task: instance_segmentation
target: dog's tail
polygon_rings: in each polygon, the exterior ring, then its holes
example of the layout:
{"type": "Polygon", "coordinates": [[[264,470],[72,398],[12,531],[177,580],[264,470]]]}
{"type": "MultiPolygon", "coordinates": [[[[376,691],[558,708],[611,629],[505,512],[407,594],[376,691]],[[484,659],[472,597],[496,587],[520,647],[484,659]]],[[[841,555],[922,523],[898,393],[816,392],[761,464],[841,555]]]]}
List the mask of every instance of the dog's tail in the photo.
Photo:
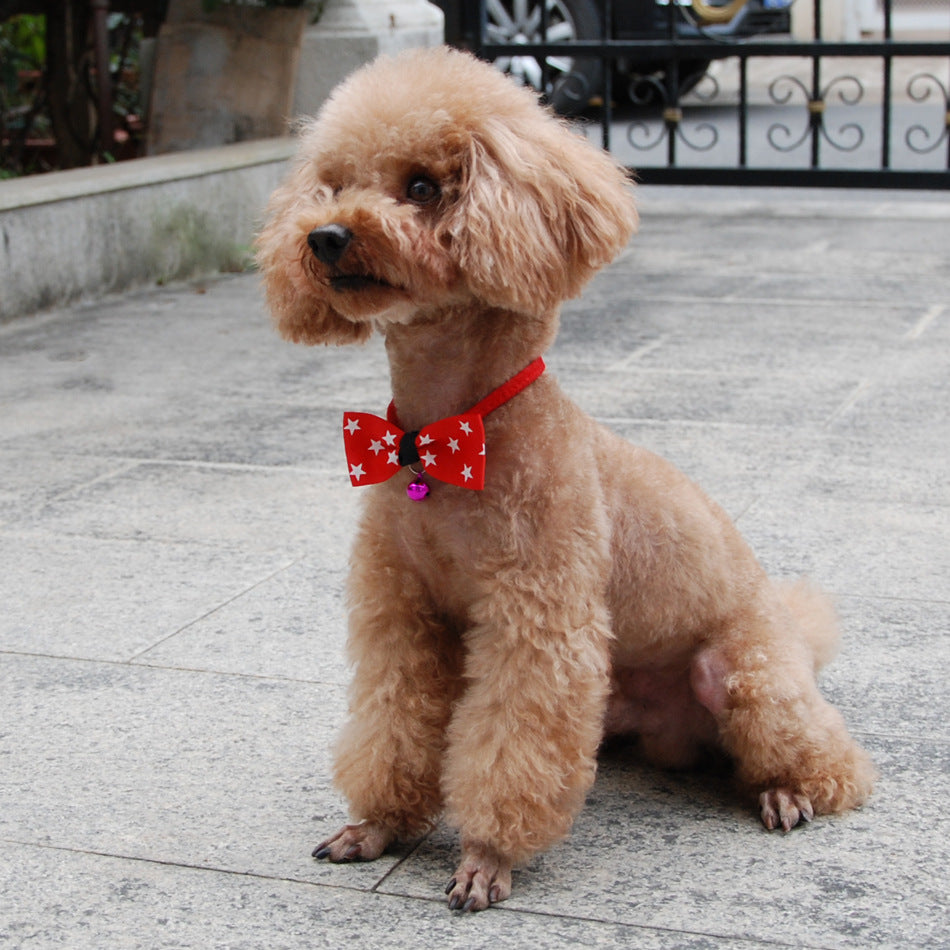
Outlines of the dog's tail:
{"type": "Polygon", "coordinates": [[[816,672],[833,658],[839,649],[840,631],[836,612],[830,597],[805,578],[794,582],[780,582],[776,584],[779,594],[794,617],[806,641],[811,649],[816,672]]]}

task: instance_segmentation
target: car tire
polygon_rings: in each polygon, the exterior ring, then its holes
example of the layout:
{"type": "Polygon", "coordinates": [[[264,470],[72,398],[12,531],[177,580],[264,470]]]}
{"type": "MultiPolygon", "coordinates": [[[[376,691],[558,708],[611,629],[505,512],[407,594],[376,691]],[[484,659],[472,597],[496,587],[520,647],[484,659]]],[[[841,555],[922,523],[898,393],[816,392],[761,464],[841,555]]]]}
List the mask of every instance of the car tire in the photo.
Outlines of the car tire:
{"type": "MultiPolygon", "coordinates": [[[[634,105],[642,107],[659,107],[671,104],[674,100],[666,63],[654,62],[650,63],[635,64],[627,77],[629,98],[634,105]]],[[[676,100],[680,100],[697,86],[705,76],[711,64],[710,60],[696,60],[682,60],[679,69],[679,77],[676,100]]]]}
{"type": "MultiPolygon", "coordinates": [[[[517,5],[525,11],[519,20],[512,0],[493,0],[487,4],[487,38],[489,42],[563,42],[575,39],[598,40],[604,35],[597,6],[590,0],[533,0],[517,5]],[[540,20],[541,4],[547,4],[549,18],[545,37],[541,37],[540,20]]],[[[558,56],[546,56],[547,74],[539,61],[531,56],[497,57],[494,62],[497,67],[524,84],[533,86],[561,114],[570,115],[583,111],[591,99],[600,93],[602,69],[599,59],[558,56]]]]}

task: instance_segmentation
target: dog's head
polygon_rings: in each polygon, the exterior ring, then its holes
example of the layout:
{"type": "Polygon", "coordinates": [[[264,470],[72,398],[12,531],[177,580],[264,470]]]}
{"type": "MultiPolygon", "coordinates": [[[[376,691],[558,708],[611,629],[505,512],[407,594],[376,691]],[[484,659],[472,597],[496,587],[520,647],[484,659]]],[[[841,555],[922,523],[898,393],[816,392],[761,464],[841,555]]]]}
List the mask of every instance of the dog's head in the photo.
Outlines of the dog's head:
{"type": "Polygon", "coordinates": [[[628,181],[623,170],[539,105],[533,94],[467,54],[441,49],[408,53],[365,66],[342,83],[304,132],[293,172],[273,196],[257,248],[268,300],[283,336],[305,343],[357,343],[388,323],[405,323],[451,306],[475,303],[536,316],[553,314],[562,300],[576,296],[590,277],[622,249],[637,223],[628,181]]]}

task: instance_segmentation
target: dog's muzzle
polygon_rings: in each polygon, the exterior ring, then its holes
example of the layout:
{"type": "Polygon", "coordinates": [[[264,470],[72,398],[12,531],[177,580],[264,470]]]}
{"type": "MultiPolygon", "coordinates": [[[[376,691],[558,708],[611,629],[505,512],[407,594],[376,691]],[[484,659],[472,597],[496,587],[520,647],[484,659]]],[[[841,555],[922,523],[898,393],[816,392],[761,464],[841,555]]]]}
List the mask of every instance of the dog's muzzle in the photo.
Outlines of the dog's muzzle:
{"type": "Polygon", "coordinates": [[[353,232],[341,224],[331,223],[316,228],[309,233],[307,242],[312,252],[319,261],[326,264],[335,264],[340,260],[353,238],[353,232]]]}

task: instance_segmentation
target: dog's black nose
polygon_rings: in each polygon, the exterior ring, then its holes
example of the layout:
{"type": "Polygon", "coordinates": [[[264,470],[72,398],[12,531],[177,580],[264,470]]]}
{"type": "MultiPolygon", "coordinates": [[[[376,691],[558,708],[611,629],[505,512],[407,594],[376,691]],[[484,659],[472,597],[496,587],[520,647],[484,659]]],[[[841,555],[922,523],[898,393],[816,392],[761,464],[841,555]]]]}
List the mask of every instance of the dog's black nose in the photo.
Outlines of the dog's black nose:
{"type": "Polygon", "coordinates": [[[331,264],[339,261],[353,237],[353,233],[342,224],[332,223],[313,229],[307,237],[308,244],[316,258],[324,263],[331,264]]]}

